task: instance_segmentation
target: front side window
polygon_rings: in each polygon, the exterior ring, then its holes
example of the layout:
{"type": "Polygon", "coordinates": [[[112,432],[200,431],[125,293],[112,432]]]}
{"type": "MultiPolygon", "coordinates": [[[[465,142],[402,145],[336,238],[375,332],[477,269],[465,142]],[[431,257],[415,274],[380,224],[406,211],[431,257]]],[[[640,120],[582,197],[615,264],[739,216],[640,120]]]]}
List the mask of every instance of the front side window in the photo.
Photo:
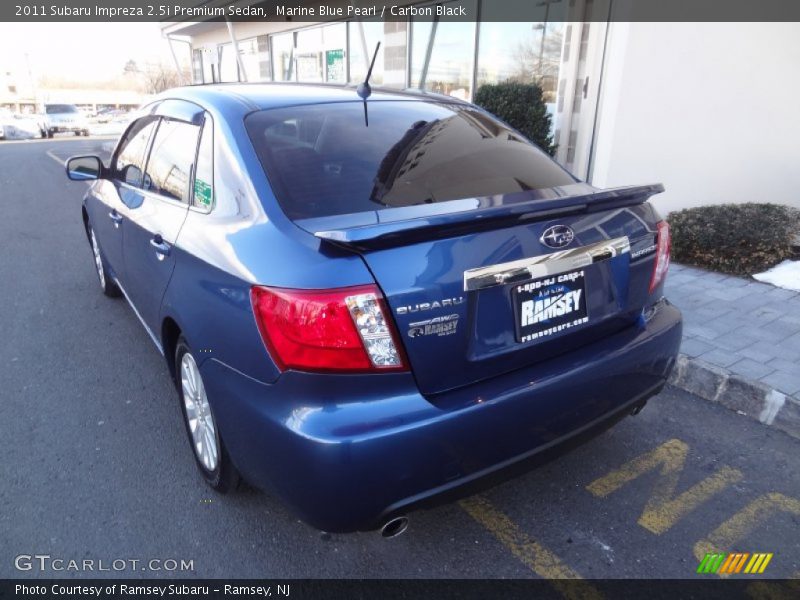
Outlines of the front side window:
{"type": "Polygon", "coordinates": [[[344,102],[263,110],[250,115],[244,120],[248,133],[283,210],[292,219],[310,218],[521,192],[571,184],[576,181],[540,149],[497,120],[469,105],[414,101],[367,101],[368,127],[362,102],[344,102]]]}
{"type": "Polygon", "coordinates": [[[117,153],[112,162],[112,178],[136,187],[141,187],[148,142],[157,123],[157,118],[151,117],[146,117],[136,121],[126,133],[118,148],[117,153]]]}
{"type": "Polygon", "coordinates": [[[147,190],[171,199],[188,202],[189,198],[189,187],[196,154],[199,132],[199,126],[163,118],[156,132],[146,170],[145,180],[148,184],[147,190]]]}

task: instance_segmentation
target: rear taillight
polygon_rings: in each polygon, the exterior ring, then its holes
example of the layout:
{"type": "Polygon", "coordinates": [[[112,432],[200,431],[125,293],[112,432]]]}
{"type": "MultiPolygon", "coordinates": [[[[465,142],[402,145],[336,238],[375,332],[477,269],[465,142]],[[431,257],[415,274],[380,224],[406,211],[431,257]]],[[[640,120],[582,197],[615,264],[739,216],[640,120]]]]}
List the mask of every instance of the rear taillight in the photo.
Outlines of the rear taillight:
{"type": "Polygon", "coordinates": [[[388,318],[388,310],[379,289],[372,285],[326,290],[300,290],[254,286],[250,294],[255,316],[260,332],[269,352],[281,370],[291,369],[322,372],[376,372],[406,370],[406,364],[391,323],[388,318]]]}
{"type": "Polygon", "coordinates": [[[657,246],[654,267],[648,292],[652,293],[657,286],[664,281],[669,267],[671,242],[669,226],[666,221],[660,221],[657,225],[657,246]]]}

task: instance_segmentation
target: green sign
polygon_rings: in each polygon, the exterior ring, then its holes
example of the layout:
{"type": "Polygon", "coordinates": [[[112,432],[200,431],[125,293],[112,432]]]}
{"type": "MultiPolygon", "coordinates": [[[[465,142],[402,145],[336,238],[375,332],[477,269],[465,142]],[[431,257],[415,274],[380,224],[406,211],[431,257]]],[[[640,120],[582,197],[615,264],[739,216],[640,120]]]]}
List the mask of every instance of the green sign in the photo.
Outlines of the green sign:
{"type": "Polygon", "coordinates": [[[213,190],[211,185],[195,177],[194,192],[195,201],[206,207],[210,207],[213,200],[213,190]]]}
{"type": "Polygon", "coordinates": [[[331,82],[345,82],[344,57],[344,49],[337,49],[326,51],[326,81],[331,82]]]}

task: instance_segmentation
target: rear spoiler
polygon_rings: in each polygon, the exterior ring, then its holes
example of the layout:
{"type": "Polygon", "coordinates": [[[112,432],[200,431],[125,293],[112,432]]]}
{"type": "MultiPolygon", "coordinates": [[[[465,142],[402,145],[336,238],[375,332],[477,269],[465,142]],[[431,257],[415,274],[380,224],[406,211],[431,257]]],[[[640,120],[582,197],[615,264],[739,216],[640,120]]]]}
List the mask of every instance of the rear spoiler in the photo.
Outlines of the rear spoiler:
{"type": "MultiPolygon", "coordinates": [[[[525,200],[508,197],[475,200],[471,207],[457,212],[429,213],[433,205],[425,205],[423,216],[407,218],[329,229],[316,229],[309,220],[307,229],[302,222],[296,223],[321,240],[338,245],[359,249],[376,249],[404,245],[420,241],[450,237],[505,226],[588,213],[642,204],[652,196],[665,191],[662,183],[595,190],[583,185],[581,193],[544,198],[538,195],[532,199],[528,193],[525,200]]],[[[396,209],[381,210],[379,215],[396,209]]],[[[403,209],[403,215],[408,217],[408,209],[403,209]]]]}

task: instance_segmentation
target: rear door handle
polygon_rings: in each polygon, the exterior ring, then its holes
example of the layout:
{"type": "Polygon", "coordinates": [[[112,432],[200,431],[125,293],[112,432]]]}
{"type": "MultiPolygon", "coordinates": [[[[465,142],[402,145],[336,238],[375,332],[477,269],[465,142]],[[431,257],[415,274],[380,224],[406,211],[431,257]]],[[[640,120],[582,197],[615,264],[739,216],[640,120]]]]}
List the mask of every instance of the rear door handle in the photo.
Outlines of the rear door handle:
{"type": "Polygon", "coordinates": [[[160,234],[156,234],[150,241],[150,245],[155,249],[157,256],[158,260],[162,260],[170,254],[170,245],[166,242],[165,242],[160,234]]]}
{"type": "Polygon", "coordinates": [[[114,224],[115,229],[116,228],[120,228],[119,227],[123,220],[123,217],[117,213],[117,212],[114,208],[109,214],[108,216],[110,217],[114,224]]]}

